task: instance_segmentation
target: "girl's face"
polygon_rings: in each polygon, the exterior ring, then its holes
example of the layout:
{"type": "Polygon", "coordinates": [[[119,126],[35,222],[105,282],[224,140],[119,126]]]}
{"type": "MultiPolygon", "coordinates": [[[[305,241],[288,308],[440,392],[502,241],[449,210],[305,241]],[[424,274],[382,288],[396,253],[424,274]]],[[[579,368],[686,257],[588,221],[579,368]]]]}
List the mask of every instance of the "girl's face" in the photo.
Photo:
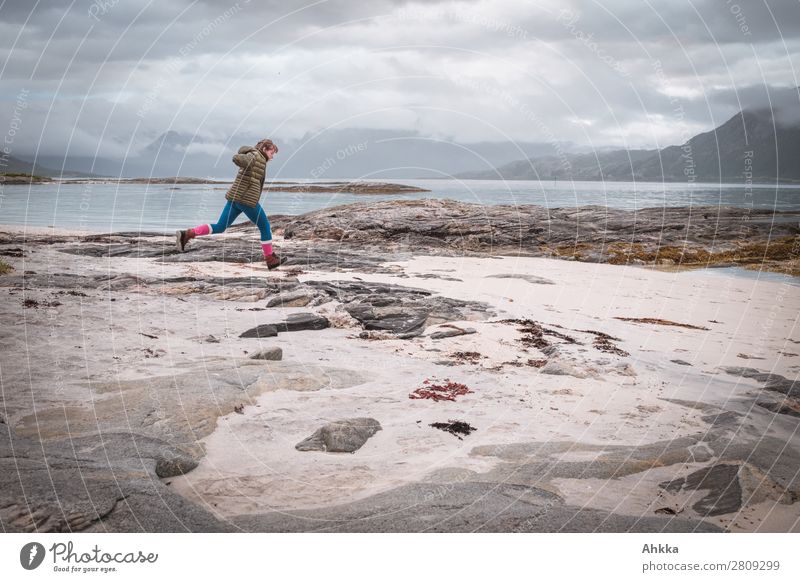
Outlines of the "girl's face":
{"type": "Polygon", "coordinates": [[[267,149],[263,149],[262,151],[268,160],[272,160],[275,154],[275,148],[271,147],[267,149]]]}

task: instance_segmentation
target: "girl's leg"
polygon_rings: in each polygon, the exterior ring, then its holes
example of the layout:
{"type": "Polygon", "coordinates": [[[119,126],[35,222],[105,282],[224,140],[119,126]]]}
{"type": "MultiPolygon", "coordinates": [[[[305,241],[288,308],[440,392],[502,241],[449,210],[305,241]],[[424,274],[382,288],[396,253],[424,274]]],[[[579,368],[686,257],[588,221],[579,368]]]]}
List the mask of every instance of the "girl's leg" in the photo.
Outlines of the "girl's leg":
{"type": "Polygon", "coordinates": [[[242,211],[232,201],[227,201],[217,222],[213,224],[204,224],[190,229],[190,235],[197,236],[203,236],[211,234],[217,234],[225,231],[242,211]]]}
{"type": "Polygon", "coordinates": [[[254,207],[241,206],[248,218],[259,228],[261,236],[261,241],[263,253],[265,258],[273,255],[272,242],[272,236],[270,224],[266,214],[259,203],[254,207]]]}

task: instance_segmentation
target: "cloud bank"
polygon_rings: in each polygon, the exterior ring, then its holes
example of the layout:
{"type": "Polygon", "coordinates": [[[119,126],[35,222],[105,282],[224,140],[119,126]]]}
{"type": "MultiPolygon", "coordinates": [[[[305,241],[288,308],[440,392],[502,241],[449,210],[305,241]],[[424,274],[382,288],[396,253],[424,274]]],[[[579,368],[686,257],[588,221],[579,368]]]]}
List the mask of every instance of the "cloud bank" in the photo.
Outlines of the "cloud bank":
{"type": "Polygon", "coordinates": [[[13,148],[20,155],[124,156],[144,149],[167,130],[198,137],[201,150],[232,149],[232,136],[271,137],[280,143],[343,129],[397,130],[460,143],[568,141],[588,147],[663,147],[722,123],[745,106],[779,105],[786,113],[781,119],[794,121],[797,104],[800,4],[775,0],[741,3],[722,0],[680,0],[668,3],[576,0],[419,2],[383,0],[367,3],[331,0],[302,2],[252,1],[12,0],[0,5],[2,57],[0,107],[5,120],[10,121],[22,91],[26,102],[13,148]]]}

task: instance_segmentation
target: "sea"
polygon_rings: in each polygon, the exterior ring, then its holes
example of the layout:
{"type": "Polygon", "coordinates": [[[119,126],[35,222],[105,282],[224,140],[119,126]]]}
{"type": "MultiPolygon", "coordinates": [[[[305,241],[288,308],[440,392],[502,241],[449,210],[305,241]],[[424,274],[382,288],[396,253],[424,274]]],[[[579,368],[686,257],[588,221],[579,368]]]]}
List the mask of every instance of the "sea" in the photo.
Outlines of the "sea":
{"type": "MultiPolygon", "coordinates": [[[[733,206],[781,211],[800,211],[800,185],[670,183],[468,180],[407,179],[389,181],[426,188],[429,192],[394,195],[368,195],[265,191],[260,201],[268,215],[296,215],[320,209],[357,202],[363,203],[396,199],[447,199],[487,205],[540,205],[551,208],[597,205],[630,210],[669,206],[733,206]]],[[[170,233],[177,229],[216,221],[225,203],[226,184],[146,184],[78,183],[63,181],[39,185],[4,185],[0,190],[0,224],[63,228],[102,232],[129,231],[170,233]]],[[[324,182],[324,180],[297,180],[296,182],[324,182]]],[[[244,215],[235,222],[246,221],[244,215]]]]}

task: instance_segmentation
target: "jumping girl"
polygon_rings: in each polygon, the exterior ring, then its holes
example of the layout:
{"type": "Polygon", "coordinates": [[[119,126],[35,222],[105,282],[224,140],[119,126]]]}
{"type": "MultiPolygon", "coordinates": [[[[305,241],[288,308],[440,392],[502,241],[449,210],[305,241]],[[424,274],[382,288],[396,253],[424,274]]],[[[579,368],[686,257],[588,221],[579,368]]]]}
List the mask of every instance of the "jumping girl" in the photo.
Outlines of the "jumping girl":
{"type": "Polygon", "coordinates": [[[233,161],[239,168],[236,178],[226,195],[227,202],[216,224],[205,224],[186,230],[177,230],[176,241],[179,251],[184,252],[187,242],[195,237],[224,232],[242,212],[259,228],[265,263],[270,270],[278,267],[285,262],[286,258],[279,258],[272,250],[272,235],[269,221],[259,202],[266,174],[266,165],[278,151],[278,147],[270,139],[263,139],[254,146],[242,146],[233,157],[233,161]]]}

